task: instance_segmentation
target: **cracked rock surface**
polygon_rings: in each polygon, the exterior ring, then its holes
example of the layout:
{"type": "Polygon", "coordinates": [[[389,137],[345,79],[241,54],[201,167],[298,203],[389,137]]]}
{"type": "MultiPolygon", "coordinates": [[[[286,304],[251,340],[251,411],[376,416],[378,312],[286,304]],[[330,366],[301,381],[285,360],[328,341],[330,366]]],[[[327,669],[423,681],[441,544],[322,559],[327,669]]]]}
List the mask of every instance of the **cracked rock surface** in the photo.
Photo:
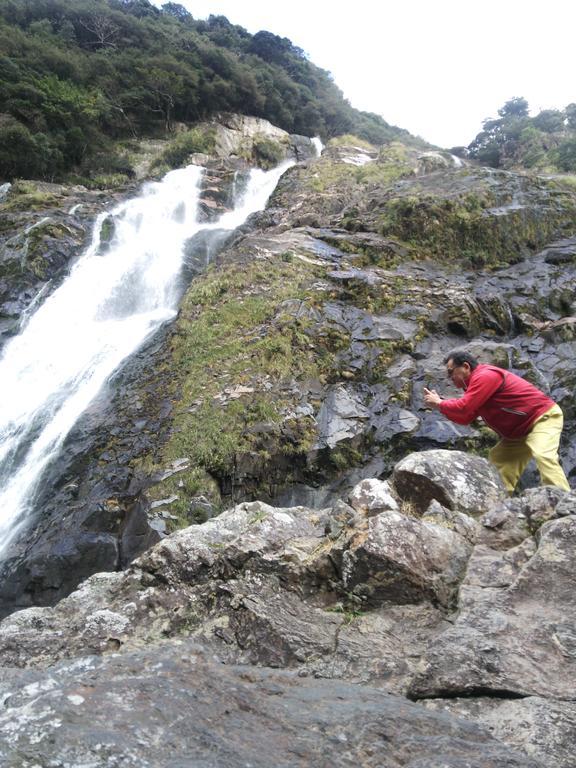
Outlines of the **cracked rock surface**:
{"type": "MultiPolygon", "coordinates": [[[[94,575],[53,608],[33,608],[15,613],[0,623],[1,690],[6,712],[0,726],[6,761],[19,754],[29,768],[41,754],[61,765],[178,765],[186,750],[197,750],[206,765],[320,765],[429,766],[431,754],[443,766],[533,766],[571,768],[575,731],[574,551],[576,540],[573,494],[542,489],[508,502],[490,501],[474,516],[432,501],[421,517],[390,483],[364,480],[347,498],[321,510],[304,507],[277,508],[260,502],[242,503],[204,524],[171,534],[138,559],[125,573],[94,575]],[[523,540],[498,538],[494,548],[486,541],[514,515],[547,521],[533,530],[525,523],[523,540]]],[[[455,454],[453,466],[469,478],[471,497],[494,477],[486,461],[455,454]]],[[[431,469],[427,480],[446,494],[453,485],[449,470],[440,476],[431,469]]],[[[431,453],[422,466],[433,467],[436,451],[431,453]]]]}

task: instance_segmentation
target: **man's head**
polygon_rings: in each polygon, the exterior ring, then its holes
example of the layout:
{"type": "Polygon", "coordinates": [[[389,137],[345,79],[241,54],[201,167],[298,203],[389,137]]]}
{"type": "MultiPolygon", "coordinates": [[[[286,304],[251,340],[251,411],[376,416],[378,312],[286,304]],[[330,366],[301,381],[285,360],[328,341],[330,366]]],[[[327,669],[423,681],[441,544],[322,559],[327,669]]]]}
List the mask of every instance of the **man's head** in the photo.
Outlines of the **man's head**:
{"type": "Polygon", "coordinates": [[[465,388],[473,370],[477,367],[478,362],[474,356],[467,352],[462,350],[454,350],[445,357],[444,362],[447,374],[455,386],[461,389],[465,388]]]}

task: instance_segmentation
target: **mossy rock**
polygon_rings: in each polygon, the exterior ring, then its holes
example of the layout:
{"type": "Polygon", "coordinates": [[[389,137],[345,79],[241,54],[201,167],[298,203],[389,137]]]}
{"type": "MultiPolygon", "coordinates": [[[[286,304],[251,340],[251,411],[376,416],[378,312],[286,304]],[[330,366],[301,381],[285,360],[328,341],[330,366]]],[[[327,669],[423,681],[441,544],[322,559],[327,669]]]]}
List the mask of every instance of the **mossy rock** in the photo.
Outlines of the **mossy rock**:
{"type": "Polygon", "coordinates": [[[463,262],[472,267],[497,267],[516,263],[562,234],[566,228],[573,229],[576,216],[576,196],[567,196],[561,201],[550,195],[546,189],[531,188],[527,182],[524,203],[514,204],[514,191],[498,190],[498,194],[489,190],[479,190],[450,196],[440,195],[404,195],[390,199],[385,203],[379,224],[379,232],[386,237],[394,237],[407,244],[423,258],[432,258],[442,263],[463,262]]]}

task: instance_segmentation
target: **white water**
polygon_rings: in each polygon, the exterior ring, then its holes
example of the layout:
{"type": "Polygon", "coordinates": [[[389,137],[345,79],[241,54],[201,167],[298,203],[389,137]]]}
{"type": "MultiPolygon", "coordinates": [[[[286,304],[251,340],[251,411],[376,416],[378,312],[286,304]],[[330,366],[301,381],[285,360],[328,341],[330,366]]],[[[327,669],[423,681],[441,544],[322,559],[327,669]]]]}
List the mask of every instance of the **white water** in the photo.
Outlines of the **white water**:
{"type": "Polygon", "coordinates": [[[315,137],[311,139],[312,143],[315,148],[317,156],[321,156],[324,146],[320,137],[315,137]]]}
{"type": "Polygon", "coordinates": [[[66,281],[39,308],[28,320],[22,332],[7,345],[0,361],[2,396],[0,400],[0,555],[4,552],[26,521],[45,470],[77,420],[120,363],[137,349],[161,324],[175,317],[180,292],[179,283],[185,242],[201,229],[233,229],[243,223],[250,214],[263,208],[283,172],[294,163],[288,162],[270,172],[252,171],[245,193],[237,208],[210,225],[197,223],[197,209],[202,169],[192,166],[171,172],[160,182],[148,184],[140,197],[121,204],[111,212],[115,225],[114,237],[106,253],[101,253],[99,237],[102,222],[110,213],[102,214],[96,222],[92,244],[75,265],[66,281]]]}

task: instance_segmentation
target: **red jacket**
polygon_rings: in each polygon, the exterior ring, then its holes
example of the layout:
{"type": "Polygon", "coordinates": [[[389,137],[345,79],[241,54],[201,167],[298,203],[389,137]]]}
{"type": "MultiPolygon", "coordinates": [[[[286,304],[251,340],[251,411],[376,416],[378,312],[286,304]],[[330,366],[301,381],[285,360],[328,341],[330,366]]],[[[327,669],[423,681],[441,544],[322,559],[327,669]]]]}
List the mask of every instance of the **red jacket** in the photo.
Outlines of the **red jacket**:
{"type": "Polygon", "coordinates": [[[517,439],[526,435],[536,420],[554,406],[555,402],[534,386],[520,377],[496,366],[481,364],[472,371],[464,395],[460,398],[443,400],[439,406],[440,412],[455,423],[467,425],[479,416],[494,430],[507,439],[517,439]]]}

